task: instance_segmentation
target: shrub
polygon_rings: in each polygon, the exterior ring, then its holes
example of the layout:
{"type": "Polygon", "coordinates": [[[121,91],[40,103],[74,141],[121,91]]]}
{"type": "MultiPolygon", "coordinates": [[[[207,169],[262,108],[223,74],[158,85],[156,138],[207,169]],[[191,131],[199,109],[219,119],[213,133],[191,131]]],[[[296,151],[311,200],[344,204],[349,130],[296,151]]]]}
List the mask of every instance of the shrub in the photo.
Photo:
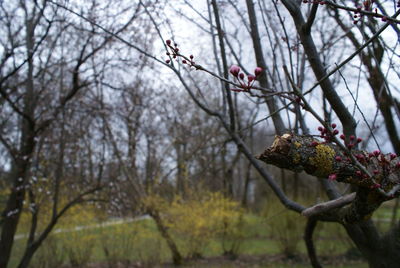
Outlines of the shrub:
{"type": "Polygon", "coordinates": [[[286,257],[291,258],[296,257],[299,243],[302,239],[302,235],[304,228],[304,220],[301,215],[299,215],[293,212],[288,211],[274,218],[270,221],[269,226],[271,230],[272,237],[277,240],[278,246],[280,250],[286,257]]]}
{"type": "Polygon", "coordinates": [[[184,255],[190,258],[202,256],[203,251],[213,238],[221,238],[226,248],[233,252],[237,252],[239,248],[239,238],[243,236],[240,231],[241,227],[243,211],[240,207],[239,203],[225,197],[220,193],[214,193],[207,191],[199,191],[187,194],[186,200],[180,196],[176,196],[169,206],[167,206],[163,212],[163,216],[166,226],[172,230],[177,235],[182,238],[182,246],[184,255]]]}
{"type": "Polygon", "coordinates": [[[59,239],[55,236],[49,236],[43,243],[39,250],[35,254],[31,262],[30,267],[35,268],[49,268],[60,267],[64,262],[66,257],[61,247],[59,239]]]}

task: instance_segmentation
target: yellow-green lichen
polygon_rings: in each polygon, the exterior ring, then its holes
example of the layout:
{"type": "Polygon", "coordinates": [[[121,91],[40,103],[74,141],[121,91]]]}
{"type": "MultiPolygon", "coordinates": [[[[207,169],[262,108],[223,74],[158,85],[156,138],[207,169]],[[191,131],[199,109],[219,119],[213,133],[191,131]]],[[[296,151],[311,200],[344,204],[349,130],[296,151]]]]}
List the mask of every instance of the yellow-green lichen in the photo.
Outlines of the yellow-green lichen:
{"type": "Polygon", "coordinates": [[[297,149],[301,147],[302,146],[301,143],[296,141],[295,143],[294,141],[294,144],[297,149]]]}
{"type": "Polygon", "coordinates": [[[301,158],[300,154],[299,153],[295,153],[293,156],[293,162],[294,164],[298,164],[300,162],[301,158]]]}
{"type": "Polygon", "coordinates": [[[316,152],[315,156],[311,157],[310,158],[310,162],[316,169],[315,174],[313,175],[320,176],[327,176],[332,173],[333,161],[335,155],[335,151],[330,147],[328,145],[320,144],[315,147],[316,151],[316,152]]]}

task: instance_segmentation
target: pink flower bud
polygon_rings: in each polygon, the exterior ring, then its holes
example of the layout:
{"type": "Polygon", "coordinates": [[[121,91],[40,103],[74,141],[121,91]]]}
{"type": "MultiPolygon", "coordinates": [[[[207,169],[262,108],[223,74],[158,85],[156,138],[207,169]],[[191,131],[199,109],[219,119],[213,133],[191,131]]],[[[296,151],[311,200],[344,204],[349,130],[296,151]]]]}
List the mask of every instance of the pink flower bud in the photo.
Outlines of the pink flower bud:
{"type": "Polygon", "coordinates": [[[320,126],[318,127],[318,131],[322,132],[324,128],[320,126]]]}
{"type": "Polygon", "coordinates": [[[340,139],[344,140],[345,139],[345,135],[343,134],[341,134],[340,137],[340,139]]]}
{"type": "Polygon", "coordinates": [[[252,75],[248,75],[248,77],[247,77],[249,82],[251,82],[255,80],[256,78],[256,77],[252,75]]]}
{"type": "Polygon", "coordinates": [[[354,144],[351,143],[347,145],[347,147],[350,151],[354,146],[354,144]]]}
{"type": "Polygon", "coordinates": [[[342,161],[342,157],[340,156],[336,156],[335,159],[337,162],[341,162],[342,161]]]}
{"type": "Polygon", "coordinates": [[[378,150],[376,150],[373,152],[374,156],[378,157],[379,156],[381,152],[378,150]]]}
{"type": "Polygon", "coordinates": [[[193,61],[194,56],[192,55],[190,55],[190,59],[192,59],[193,61]]]}
{"type": "Polygon", "coordinates": [[[255,74],[255,76],[259,76],[262,72],[262,68],[260,67],[256,67],[254,72],[255,74]]]}
{"type": "Polygon", "coordinates": [[[359,161],[363,161],[365,159],[364,155],[360,154],[357,154],[356,157],[359,161]]]}
{"type": "Polygon", "coordinates": [[[359,143],[363,141],[362,138],[357,138],[357,143],[359,143]]]}
{"type": "Polygon", "coordinates": [[[333,132],[333,135],[337,135],[339,132],[336,128],[333,132]]]}
{"type": "Polygon", "coordinates": [[[240,71],[240,67],[236,65],[232,65],[230,68],[230,70],[229,70],[232,75],[236,77],[237,77],[240,71]]]}
{"type": "Polygon", "coordinates": [[[335,129],[337,125],[334,123],[331,125],[333,129],[335,129]]]}
{"type": "Polygon", "coordinates": [[[355,172],[358,177],[361,177],[362,176],[362,172],[358,170],[355,172]]]}
{"type": "Polygon", "coordinates": [[[330,174],[328,178],[330,180],[336,180],[337,178],[337,174],[330,174]]]}
{"type": "Polygon", "coordinates": [[[311,146],[314,147],[320,144],[316,141],[312,141],[311,146]]]}
{"type": "Polygon", "coordinates": [[[245,75],[243,74],[245,73],[240,73],[239,76],[240,79],[243,80],[245,75]]]}
{"type": "Polygon", "coordinates": [[[374,184],[371,188],[376,189],[376,188],[380,188],[382,186],[378,183],[374,184]]]}
{"type": "Polygon", "coordinates": [[[390,160],[392,160],[396,158],[398,156],[396,154],[392,153],[390,155],[390,160]]]}
{"type": "Polygon", "coordinates": [[[171,40],[166,40],[166,44],[169,45],[171,44],[171,40]]]}
{"type": "Polygon", "coordinates": [[[351,141],[355,139],[355,136],[353,135],[352,134],[349,138],[351,141]]]}

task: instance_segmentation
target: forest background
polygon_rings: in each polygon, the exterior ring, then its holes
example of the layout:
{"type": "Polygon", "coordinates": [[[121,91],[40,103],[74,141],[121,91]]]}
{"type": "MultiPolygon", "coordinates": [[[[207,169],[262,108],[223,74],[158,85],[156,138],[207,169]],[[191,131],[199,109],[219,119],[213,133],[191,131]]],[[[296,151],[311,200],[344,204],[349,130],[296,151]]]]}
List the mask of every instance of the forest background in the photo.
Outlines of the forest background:
{"type": "Polygon", "coordinates": [[[296,0],[268,1],[124,1],[90,0],[86,1],[20,0],[0,2],[0,232],[0,267],[126,267],[168,265],[191,265],[241,267],[313,266],[394,267],[400,262],[399,245],[398,197],[400,188],[399,85],[399,1],[300,1],[296,0]]]}

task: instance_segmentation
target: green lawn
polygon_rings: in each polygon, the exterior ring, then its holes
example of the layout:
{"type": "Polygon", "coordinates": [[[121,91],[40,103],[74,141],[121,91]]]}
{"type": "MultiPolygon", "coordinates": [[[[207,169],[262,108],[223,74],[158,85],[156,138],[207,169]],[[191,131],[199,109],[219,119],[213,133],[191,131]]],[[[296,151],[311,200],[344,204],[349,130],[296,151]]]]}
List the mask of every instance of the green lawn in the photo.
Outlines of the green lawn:
{"type": "MultiPolygon", "coordinates": [[[[161,263],[170,262],[170,253],[166,244],[159,234],[153,221],[148,219],[135,222],[125,223],[112,226],[100,227],[54,234],[50,237],[36,254],[32,263],[32,267],[55,267],[65,263],[83,264],[87,261],[94,262],[113,262],[126,260],[144,263],[151,267],[161,263]]],[[[294,254],[301,256],[304,264],[286,263],[271,263],[264,261],[245,267],[309,267],[306,258],[306,251],[301,237],[304,224],[304,219],[297,214],[286,213],[272,220],[265,220],[265,218],[249,214],[245,216],[245,223],[242,230],[243,236],[239,239],[240,245],[238,252],[241,256],[273,256],[281,254],[285,247],[294,254]],[[287,230],[286,221],[294,222],[296,226],[292,232],[287,230]]],[[[315,234],[317,251],[320,256],[342,256],[352,245],[341,227],[336,224],[320,224],[315,234]]],[[[223,255],[222,243],[220,238],[213,238],[208,241],[207,245],[201,248],[201,255],[210,258],[223,255]]],[[[25,239],[18,239],[15,244],[10,268],[16,267],[17,261],[23,250],[25,239]]],[[[173,234],[183,255],[188,253],[188,238],[178,234],[173,234]]],[[[330,267],[367,267],[361,262],[356,262],[349,266],[337,264],[330,267]]],[[[240,267],[233,263],[223,263],[219,263],[214,267],[240,267]]],[[[213,267],[212,263],[202,266],[201,262],[190,265],[190,261],[187,267],[213,267]]]]}
{"type": "MultiPolygon", "coordinates": [[[[152,219],[145,219],[138,221],[102,226],[92,217],[83,217],[80,223],[74,222],[72,226],[64,223],[59,225],[67,231],[52,234],[35,255],[31,267],[36,268],[50,268],[59,267],[65,264],[83,265],[88,262],[95,263],[113,263],[122,261],[139,262],[150,267],[156,267],[161,263],[171,263],[171,255],[165,241],[160,235],[152,219]],[[75,225],[91,227],[80,230],[74,230],[75,225]]],[[[302,238],[305,222],[305,218],[297,214],[284,210],[277,211],[277,205],[271,210],[261,216],[253,214],[245,214],[243,224],[238,235],[224,240],[220,237],[210,237],[202,241],[204,245],[195,249],[204,259],[188,261],[186,267],[309,267],[306,251],[302,238]],[[221,257],[232,242],[236,242],[236,253],[240,254],[238,261],[229,261],[225,258],[221,257]],[[286,256],[295,256],[295,260],[290,261],[286,256]]],[[[350,251],[354,246],[341,226],[333,223],[318,223],[314,236],[317,252],[325,267],[367,267],[366,263],[360,260],[352,262],[348,260],[344,261],[344,255],[357,258],[357,251],[350,251]]],[[[388,230],[394,204],[389,203],[384,205],[372,216],[381,230],[388,230]]],[[[190,234],[175,233],[170,230],[182,254],[187,257],[193,250],[191,240],[190,234]]],[[[10,268],[16,267],[25,247],[26,238],[20,238],[15,241],[10,268]]],[[[20,234],[26,232],[26,225],[19,230],[20,234]]]]}

